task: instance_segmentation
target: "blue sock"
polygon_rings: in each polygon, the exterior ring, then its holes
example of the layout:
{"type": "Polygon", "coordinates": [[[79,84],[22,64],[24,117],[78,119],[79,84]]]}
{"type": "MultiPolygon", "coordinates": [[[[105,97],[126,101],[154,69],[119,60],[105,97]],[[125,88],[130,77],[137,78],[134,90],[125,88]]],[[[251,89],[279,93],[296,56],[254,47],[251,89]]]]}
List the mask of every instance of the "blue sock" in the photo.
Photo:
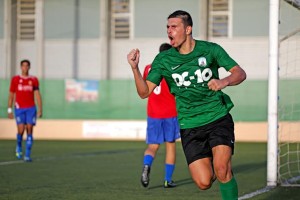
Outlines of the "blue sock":
{"type": "Polygon", "coordinates": [[[27,134],[26,147],[25,157],[29,157],[30,159],[32,144],[33,146],[33,138],[32,134],[27,134]]]}
{"type": "Polygon", "coordinates": [[[169,182],[172,180],[172,176],[175,168],[175,165],[173,164],[167,164],[166,162],[165,167],[165,180],[169,182]]]}
{"type": "Polygon", "coordinates": [[[144,165],[148,165],[151,166],[154,159],[154,157],[150,155],[146,155],[145,154],[144,159],[143,161],[144,165]]]}
{"type": "Polygon", "coordinates": [[[22,152],[22,139],[23,139],[21,134],[16,133],[18,134],[16,135],[17,139],[17,146],[16,151],[18,152],[22,152]]]}

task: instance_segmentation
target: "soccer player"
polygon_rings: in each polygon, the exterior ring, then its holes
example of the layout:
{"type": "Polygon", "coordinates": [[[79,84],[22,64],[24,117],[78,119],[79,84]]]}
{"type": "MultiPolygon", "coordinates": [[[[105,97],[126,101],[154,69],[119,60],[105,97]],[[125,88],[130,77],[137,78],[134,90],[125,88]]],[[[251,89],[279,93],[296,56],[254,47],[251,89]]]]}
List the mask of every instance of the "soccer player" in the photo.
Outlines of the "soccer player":
{"type": "Polygon", "coordinates": [[[8,117],[12,119],[14,118],[12,106],[14,101],[14,109],[15,117],[17,125],[17,133],[16,156],[18,159],[22,159],[22,145],[23,135],[26,129],[27,136],[26,143],[26,149],[24,159],[25,162],[31,162],[31,150],[33,143],[33,127],[35,126],[37,117],[42,117],[42,102],[41,95],[39,91],[39,82],[37,78],[33,76],[29,75],[30,65],[30,60],[22,60],[20,64],[21,64],[21,75],[17,75],[12,78],[10,86],[8,102],[8,117]],[[35,103],[35,99],[37,103],[38,111],[36,108],[35,103]]]}
{"type": "MultiPolygon", "coordinates": [[[[142,176],[141,177],[141,182],[144,187],[147,187],[149,183],[149,178],[151,166],[157,152],[161,144],[165,142],[166,148],[165,169],[164,188],[171,188],[176,186],[172,179],[172,176],[175,168],[176,154],[176,139],[180,138],[179,131],[179,126],[177,118],[177,114],[175,100],[174,96],[170,92],[166,82],[163,78],[160,83],[149,96],[147,104],[147,129],[146,142],[148,146],[144,153],[142,176]]],[[[159,52],[166,51],[172,47],[169,43],[164,43],[160,45],[159,52]]],[[[146,80],[148,74],[151,69],[151,65],[147,65],[144,70],[143,78],[146,80]]]]}
{"type": "Polygon", "coordinates": [[[132,69],[138,93],[141,98],[145,98],[149,96],[154,89],[164,77],[168,84],[171,93],[175,95],[182,144],[191,176],[197,186],[203,190],[210,188],[215,178],[219,181],[222,199],[238,199],[238,186],[232,172],[231,158],[234,151],[234,144],[235,140],[234,131],[234,122],[229,112],[232,108],[233,104],[229,96],[222,92],[221,90],[228,86],[238,85],[246,79],[246,73],[226,52],[220,45],[211,42],[196,40],[192,37],[192,33],[193,23],[190,14],[184,11],[178,10],[168,16],[167,27],[167,31],[168,37],[173,48],[167,51],[159,53],[153,61],[151,70],[145,82],[138,68],[140,53],[138,49],[132,49],[126,57],[132,69]],[[221,66],[231,73],[222,79],[219,78],[218,70],[221,66]]]}

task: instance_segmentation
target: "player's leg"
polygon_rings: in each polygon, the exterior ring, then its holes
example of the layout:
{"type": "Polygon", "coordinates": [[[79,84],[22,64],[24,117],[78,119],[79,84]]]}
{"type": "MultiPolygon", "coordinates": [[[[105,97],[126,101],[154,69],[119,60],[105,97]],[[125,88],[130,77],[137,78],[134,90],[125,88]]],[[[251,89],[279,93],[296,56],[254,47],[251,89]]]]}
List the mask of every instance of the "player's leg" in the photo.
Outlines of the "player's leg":
{"type": "Polygon", "coordinates": [[[222,196],[222,200],[227,200],[238,199],[238,188],[237,183],[235,179],[232,174],[231,158],[234,151],[234,143],[235,139],[234,132],[234,123],[230,114],[227,115],[213,123],[210,127],[212,133],[210,135],[210,146],[212,147],[213,157],[213,161],[215,173],[220,184],[220,189],[222,196]]]}
{"type": "Polygon", "coordinates": [[[172,177],[175,169],[176,155],[176,145],[175,141],[173,142],[166,142],[166,150],[165,167],[165,173],[164,186],[165,188],[169,188],[176,187],[176,184],[173,182],[172,177]]]}
{"type": "Polygon", "coordinates": [[[169,188],[176,187],[176,184],[173,182],[172,177],[175,169],[176,155],[176,140],[181,137],[180,136],[179,131],[179,126],[178,122],[177,117],[172,117],[174,118],[167,118],[163,120],[163,124],[162,124],[165,144],[166,144],[166,148],[165,169],[165,173],[164,186],[165,188],[169,188]]]}
{"type": "Polygon", "coordinates": [[[23,136],[25,129],[25,115],[24,110],[20,109],[15,109],[15,118],[17,126],[16,143],[16,156],[18,159],[22,159],[23,152],[22,150],[22,146],[23,136]]]}
{"type": "Polygon", "coordinates": [[[36,123],[36,109],[37,108],[34,107],[26,109],[26,130],[27,134],[26,143],[26,149],[25,154],[24,161],[29,162],[31,162],[31,151],[33,143],[33,128],[36,123]]]}
{"type": "Polygon", "coordinates": [[[148,165],[151,166],[154,159],[158,150],[160,145],[158,144],[148,144],[148,145],[144,153],[144,158],[143,163],[144,165],[148,165]]]}
{"type": "Polygon", "coordinates": [[[219,181],[220,185],[220,189],[222,196],[222,200],[227,200],[238,199],[238,188],[237,183],[235,179],[232,174],[231,161],[232,150],[231,147],[224,145],[218,145],[212,149],[213,153],[213,158],[214,168],[216,175],[216,176],[219,181]]]}
{"type": "Polygon", "coordinates": [[[205,126],[187,129],[181,129],[180,131],[181,137],[181,141],[191,176],[195,183],[200,189],[205,190],[211,187],[212,182],[214,175],[212,164],[212,153],[211,148],[209,144],[209,136],[210,132],[209,126],[205,125],[205,126]]]}
{"type": "Polygon", "coordinates": [[[189,170],[192,177],[192,178],[197,186],[202,190],[205,190],[210,188],[212,184],[213,180],[214,173],[212,168],[211,159],[212,158],[203,158],[195,161],[190,164],[189,165],[189,170]]]}
{"type": "Polygon", "coordinates": [[[22,150],[22,146],[23,136],[25,129],[25,125],[23,124],[17,124],[17,128],[18,132],[16,135],[17,140],[15,141],[17,141],[16,144],[16,156],[18,159],[22,159],[23,152],[22,150]]]}
{"type": "Polygon", "coordinates": [[[31,156],[31,151],[33,143],[33,125],[31,124],[27,124],[26,127],[27,136],[26,141],[26,149],[25,154],[24,161],[29,162],[31,162],[32,161],[31,156]]]}
{"type": "Polygon", "coordinates": [[[150,178],[150,174],[152,163],[159,148],[159,144],[148,144],[148,146],[144,153],[143,164],[143,166],[141,178],[141,182],[144,187],[147,187],[149,184],[150,178]]]}
{"type": "Polygon", "coordinates": [[[162,134],[160,134],[162,130],[161,127],[161,123],[162,123],[160,119],[157,119],[148,117],[147,119],[147,123],[146,138],[147,148],[144,153],[143,162],[143,167],[142,171],[141,182],[144,187],[146,187],[149,185],[150,177],[149,179],[151,168],[151,166],[157,152],[161,143],[163,143],[163,138],[162,134]]]}

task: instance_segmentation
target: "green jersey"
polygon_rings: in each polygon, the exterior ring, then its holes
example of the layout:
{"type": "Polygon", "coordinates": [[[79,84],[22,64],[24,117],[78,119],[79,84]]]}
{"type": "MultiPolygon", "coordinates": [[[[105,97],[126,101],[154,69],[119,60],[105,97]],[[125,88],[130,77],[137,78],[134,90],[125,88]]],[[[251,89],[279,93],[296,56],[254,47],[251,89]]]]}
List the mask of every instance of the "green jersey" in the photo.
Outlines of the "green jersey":
{"type": "Polygon", "coordinates": [[[174,47],[157,55],[152,64],[152,68],[149,73],[147,80],[159,85],[163,77],[164,77],[167,82],[171,92],[176,97],[176,104],[180,126],[181,129],[192,128],[205,125],[218,119],[226,115],[230,111],[233,106],[233,104],[228,95],[227,95],[221,91],[213,91],[208,88],[207,84],[212,79],[219,79],[218,68],[223,67],[228,71],[234,66],[238,65],[226,52],[222,47],[217,44],[209,42],[196,40],[196,43],[193,51],[188,54],[180,54],[174,47]]]}

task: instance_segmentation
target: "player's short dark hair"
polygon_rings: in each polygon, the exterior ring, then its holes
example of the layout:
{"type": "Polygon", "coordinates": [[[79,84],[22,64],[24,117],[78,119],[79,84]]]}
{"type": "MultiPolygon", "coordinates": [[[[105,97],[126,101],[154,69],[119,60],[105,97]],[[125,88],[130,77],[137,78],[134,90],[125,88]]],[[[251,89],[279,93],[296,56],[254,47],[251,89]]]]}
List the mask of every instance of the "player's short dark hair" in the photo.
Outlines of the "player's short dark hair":
{"type": "Polygon", "coordinates": [[[23,59],[20,63],[22,66],[23,63],[27,63],[29,67],[31,65],[30,61],[27,59],[24,60],[23,59]]]}
{"type": "Polygon", "coordinates": [[[173,47],[171,45],[167,43],[162,43],[164,44],[161,44],[159,48],[159,52],[161,52],[169,49],[173,47]]]}
{"type": "Polygon", "coordinates": [[[182,10],[178,10],[174,12],[168,16],[168,19],[173,18],[181,18],[183,22],[183,23],[185,26],[189,26],[193,27],[193,23],[191,15],[187,12],[182,10]]]}

